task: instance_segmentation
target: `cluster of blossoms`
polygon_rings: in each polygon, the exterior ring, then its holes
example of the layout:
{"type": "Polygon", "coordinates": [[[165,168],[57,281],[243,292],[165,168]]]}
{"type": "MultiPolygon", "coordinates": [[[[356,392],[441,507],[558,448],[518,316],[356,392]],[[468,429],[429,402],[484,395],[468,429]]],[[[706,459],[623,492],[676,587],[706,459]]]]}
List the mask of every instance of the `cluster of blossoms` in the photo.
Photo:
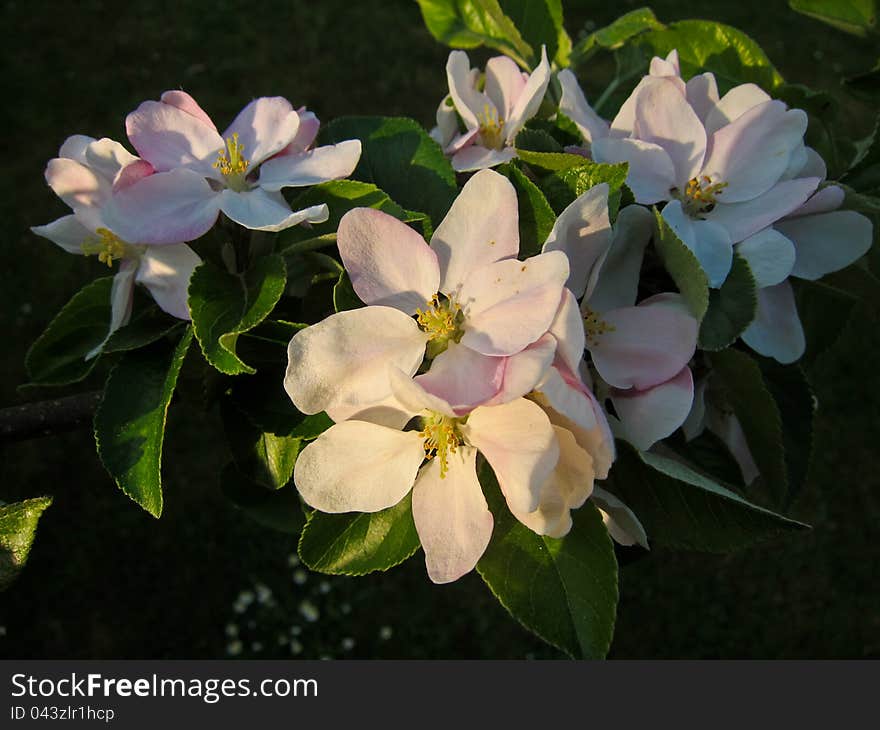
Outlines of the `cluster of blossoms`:
{"type": "MultiPolygon", "coordinates": [[[[324,222],[330,214],[325,204],[293,212],[280,191],[348,176],[358,163],[362,145],[356,140],[313,148],[320,121],[304,108],[296,110],[282,97],[256,99],[245,107],[221,136],[208,114],[184,91],[166,91],[159,102],[146,101],[126,117],[126,134],[140,157],[134,156],[116,141],[76,135],[69,138],[46,168],[46,180],[52,189],[74,212],[33,231],[72,253],[96,256],[109,267],[121,261],[112,286],[112,319],[108,336],[129,321],[135,282],[144,285],[161,309],[179,319],[190,320],[187,298],[188,281],[201,259],[187,244],[211,230],[220,213],[249,230],[278,231],[303,222],[324,222]]],[[[88,355],[99,354],[103,343],[88,355]]]]}

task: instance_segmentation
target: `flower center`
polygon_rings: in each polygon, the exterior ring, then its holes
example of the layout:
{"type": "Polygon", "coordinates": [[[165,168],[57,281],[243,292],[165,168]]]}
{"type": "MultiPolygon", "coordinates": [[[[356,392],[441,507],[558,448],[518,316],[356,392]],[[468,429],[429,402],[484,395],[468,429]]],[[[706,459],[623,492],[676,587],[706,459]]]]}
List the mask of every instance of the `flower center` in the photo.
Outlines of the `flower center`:
{"type": "Polygon", "coordinates": [[[486,104],[482,113],[478,115],[480,140],[484,146],[490,149],[501,150],[504,146],[503,130],[505,121],[500,119],[497,111],[486,104]]]}
{"type": "Polygon", "coordinates": [[[460,428],[467,418],[456,418],[432,411],[428,411],[422,418],[422,430],[418,433],[424,440],[424,451],[427,459],[438,458],[440,463],[440,475],[443,479],[448,471],[448,460],[449,454],[453,454],[464,441],[460,428]]]}
{"type": "Polygon", "coordinates": [[[690,217],[698,217],[702,214],[710,212],[715,206],[717,196],[721,195],[728,182],[713,182],[709,176],[703,175],[690,179],[683,194],[677,187],[672,189],[673,196],[680,200],[684,210],[690,217]]]}
{"type": "Polygon", "coordinates": [[[121,239],[108,229],[102,227],[95,230],[96,237],[85,240],[80,246],[85,256],[97,254],[99,261],[112,268],[113,261],[123,258],[133,255],[133,247],[121,239]]]}
{"type": "Polygon", "coordinates": [[[427,359],[432,359],[447,349],[449,341],[459,342],[463,334],[462,324],[464,316],[459,305],[451,299],[445,298],[441,301],[439,296],[435,294],[430,301],[426,302],[426,310],[418,309],[416,313],[416,319],[419,326],[429,337],[426,353],[427,359]]]}
{"type": "Polygon", "coordinates": [[[616,329],[613,325],[609,325],[605,320],[601,319],[598,313],[588,308],[584,308],[583,315],[583,321],[587,344],[595,346],[599,342],[599,338],[606,333],[615,331],[616,329]]]}
{"type": "Polygon", "coordinates": [[[241,192],[247,189],[246,175],[248,170],[249,162],[243,155],[244,146],[239,143],[239,133],[233,133],[232,137],[226,139],[226,148],[218,152],[218,158],[213,167],[219,170],[225,179],[227,187],[237,192],[241,192]]]}

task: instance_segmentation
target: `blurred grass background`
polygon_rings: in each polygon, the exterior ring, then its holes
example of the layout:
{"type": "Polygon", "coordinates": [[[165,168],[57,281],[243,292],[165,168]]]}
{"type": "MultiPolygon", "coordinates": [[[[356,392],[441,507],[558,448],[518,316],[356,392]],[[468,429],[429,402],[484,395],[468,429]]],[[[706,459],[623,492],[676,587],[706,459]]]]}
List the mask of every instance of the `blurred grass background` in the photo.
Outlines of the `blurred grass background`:
{"type": "MultiPolygon", "coordinates": [[[[124,497],[100,468],[88,430],[6,446],[0,452],[0,497],[6,501],[52,493],[56,501],[42,520],[29,564],[14,588],[0,595],[0,656],[27,658],[189,658],[233,656],[514,658],[559,656],[511,621],[474,574],[446,588],[430,585],[419,557],[383,577],[344,579],[311,575],[296,564],[292,538],[263,529],[241,516],[218,492],[215,475],[221,461],[218,423],[183,408],[172,409],[164,459],[166,514],[157,522],[124,497]]],[[[67,212],[43,182],[42,169],[69,133],[124,139],[124,114],[170,87],[192,92],[222,128],[251,97],[278,94],[311,108],[325,121],[346,114],[407,115],[430,127],[437,102],[445,93],[444,65],[447,52],[425,31],[415,2],[322,0],[127,2],[19,2],[2,5],[4,71],[0,80],[6,107],[1,204],[6,235],[0,250],[0,291],[4,337],[0,406],[40,396],[15,390],[25,379],[23,354],[56,312],[80,286],[107,270],[94,260],[70,256],[27,230],[67,212]]],[[[831,348],[808,365],[820,405],[809,486],[795,513],[817,526],[812,532],[724,557],[658,550],[621,568],[621,600],[612,657],[880,657],[876,530],[880,482],[875,457],[880,436],[879,317],[859,310],[831,348]]],[[[872,66],[877,48],[790,12],[784,2],[695,3],[659,0],[651,5],[663,21],[701,15],[736,25],[758,40],[788,80],[835,91],[840,76],[872,66]]],[[[573,37],[643,3],[592,1],[566,3],[566,25],[573,37]]],[[[844,107],[855,137],[869,132],[871,120],[862,107],[844,107]]],[[[589,74],[583,80],[593,99],[601,88],[589,74]]],[[[104,373],[99,369],[83,387],[99,387],[104,373]]]]}

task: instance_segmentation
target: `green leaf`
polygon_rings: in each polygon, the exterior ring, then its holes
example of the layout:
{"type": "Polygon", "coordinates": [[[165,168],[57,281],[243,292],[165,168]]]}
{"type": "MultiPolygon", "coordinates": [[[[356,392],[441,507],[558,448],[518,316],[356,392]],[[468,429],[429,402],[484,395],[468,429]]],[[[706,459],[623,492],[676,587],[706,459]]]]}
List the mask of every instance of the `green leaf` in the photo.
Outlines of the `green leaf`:
{"type": "Polygon", "coordinates": [[[206,359],[219,371],[231,375],[256,372],[254,368],[242,361],[236,354],[236,343],[239,335],[253,328],[269,315],[284,292],[286,280],[286,269],[283,257],[278,254],[259,258],[244,273],[232,274],[207,261],[202,263],[193,273],[189,287],[189,305],[196,337],[206,359]]]}
{"type": "Polygon", "coordinates": [[[847,33],[861,37],[865,37],[876,32],[877,16],[877,5],[876,0],[789,0],[789,6],[796,11],[832,26],[847,33]]]}
{"type": "Polygon", "coordinates": [[[573,63],[581,63],[587,59],[599,49],[614,50],[621,47],[636,36],[649,30],[662,30],[666,26],[659,22],[650,8],[645,7],[634,10],[619,17],[611,24],[593,32],[575,46],[572,53],[573,63]]]}
{"type": "Polygon", "coordinates": [[[698,346],[703,350],[716,351],[728,347],[740,336],[754,319],[757,307],[757,292],[754,278],[746,260],[738,254],[734,253],[732,266],[727,278],[720,289],[710,289],[708,308],[700,326],[698,346]]]}
{"type": "Polygon", "coordinates": [[[305,518],[297,492],[293,484],[277,490],[266,488],[250,479],[236,469],[235,465],[230,463],[223,468],[220,475],[221,491],[228,500],[249,517],[266,527],[290,534],[299,534],[305,522],[305,518]]]}
{"type": "MultiPolygon", "coordinates": [[[[554,172],[583,167],[593,170],[603,168],[597,168],[601,163],[590,162],[580,155],[556,151],[545,151],[522,148],[517,150],[519,159],[540,171],[554,172]]],[[[618,167],[614,165],[605,165],[605,168],[618,167]]],[[[518,143],[523,133],[517,136],[518,143]]]]}
{"type": "Polygon", "coordinates": [[[163,501],[161,478],[161,458],[167,412],[182,364],[193,335],[192,328],[188,327],[178,342],[163,340],[134,352],[126,353],[110,373],[94,420],[95,438],[99,457],[107,470],[124,493],[155,517],[161,516],[163,501]]]}
{"type": "Polygon", "coordinates": [[[347,272],[343,271],[333,289],[333,301],[334,309],[337,313],[343,311],[360,308],[365,305],[359,298],[354,290],[349,276],[347,272]]]}
{"type": "MultiPolygon", "coordinates": [[[[608,164],[585,161],[581,158],[581,164],[561,169],[543,178],[540,182],[540,187],[554,211],[559,214],[579,196],[594,186],[604,182],[609,185],[609,213],[614,219],[620,199],[620,192],[627,175],[628,163],[608,164]]],[[[542,160],[542,164],[551,164],[546,155],[542,160]]],[[[563,155],[567,157],[579,157],[575,155],[563,155]]]]}
{"type": "Polygon", "coordinates": [[[102,348],[102,353],[124,352],[137,349],[150,344],[184,327],[184,322],[169,315],[155,306],[150,306],[139,313],[125,326],[115,331],[102,348]]]}
{"type": "Polygon", "coordinates": [[[39,520],[43,513],[52,503],[52,497],[40,497],[0,506],[0,591],[6,590],[15,579],[26,564],[35,535],[39,520]]]}
{"type": "Polygon", "coordinates": [[[545,45],[548,59],[561,67],[569,66],[569,57],[572,46],[571,40],[563,26],[563,9],[561,0],[500,0],[501,7],[517,28],[526,42],[534,49],[535,61],[539,61],[541,45],[545,45]]]}
{"type": "Polygon", "coordinates": [[[673,48],[678,50],[682,75],[685,79],[704,71],[714,72],[723,94],[727,87],[750,82],[754,83],[771,92],[784,83],[783,78],[757,43],[744,33],[728,25],[704,20],[683,20],[672,24],[663,30],[653,30],[640,37],[639,41],[646,44],[656,55],[665,57],[673,48]]]}
{"type": "Polygon", "coordinates": [[[517,134],[515,141],[515,145],[518,150],[528,151],[542,153],[563,153],[563,147],[549,132],[543,129],[533,128],[525,128],[517,134]]]}
{"type": "Polygon", "coordinates": [[[470,49],[485,45],[509,56],[524,68],[530,68],[536,60],[535,51],[522,37],[515,24],[503,11],[497,0],[417,0],[426,26],[431,34],[440,42],[452,48],[470,49]]]}
{"type": "Polygon", "coordinates": [[[105,277],[96,280],[86,286],[70,299],[30,348],[25,359],[25,365],[32,383],[42,385],[66,385],[80,381],[88,376],[97,361],[97,357],[86,360],[85,356],[102,343],[107,335],[111,319],[111,290],[113,277],[105,277]]]}
{"type": "Polygon", "coordinates": [[[701,322],[709,306],[709,293],[708,278],[694,254],[678,237],[659,212],[655,209],[657,227],[654,237],[655,246],[668,272],[674,281],[694,316],[701,322]]]}
{"type": "Polygon", "coordinates": [[[624,442],[618,441],[618,453],[607,488],[632,509],[643,525],[650,540],[657,545],[711,552],[724,552],[745,547],[785,532],[804,529],[808,526],[746,501],[734,492],[678,462],[656,454],[638,451],[624,442]]]}
{"type": "Polygon", "coordinates": [[[785,463],[782,421],[779,410],[765,382],[758,364],[746,353],[732,348],[711,354],[710,359],[713,371],[713,383],[720,383],[725,393],[728,406],[734,412],[743,430],[747,444],[761,475],[761,485],[756,488],[765,494],[774,505],[781,504],[788,492],[787,472],[785,463]]]}
{"type": "Polygon", "coordinates": [[[480,480],[495,519],[491,541],[477,567],[478,572],[500,602],[517,621],[544,640],[574,657],[601,658],[607,654],[612,639],[618,598],[617,567],[613,546],[598,510],[589,502],[572,513],[573,523],[571,531],[564,538],[558,539],[537,535],[513,517],[507,508],[491,469],[485,464],[480,471],[480,480]]]}
{"type": "Polygon", "coordinates": [[[678,431],[663,441],[666,445],[700,471],[717,480],[738,487],[743,487],[743,481],[741,469],[727,446],[717,435],[706,429],[697,437],[686,443],[682,433],[678,431]]]}
{"type": "Polygon", "coordinates": [[[498,172],[504,175],[510,180],[517,192],[520,236],[520,257],[525,258],[539,254],[544,243],[552,230],[556,217],[552,209],[540,189],[532,183],[515,165],[507,164],[497,168],[498,172]]]}
{"type": "Polygon", "coordinates": [[[457,193],[455,173],[440,147],[416,121],[406,118],[378,117],[343,117],[334,120],[321,130],[322,143],[336,143],[349,139],[360,139],[363,146],[361,158],[352,176],[358,180],[374,184],[386,192],[394,201],[408,209],[427,213],[434,225],[443,219],[457,193]]]}
{"type": "Polygon", "coordinates": [[[323,573],[356,576],[378,571],[385,571],[401,563],[413,555],[420,546],[412,516],[411,493],[395,506],[375,513],[356,513],[330,514],[314,511],[309,515],[301,536],[298,549],[300,557],[309,568],[323,573]]]}
{"type": "Polygon", "coordinates": [[[283,231],[279,235],[278,250],[283,254],[285,248],[293,243],[336,233],[342,216],[354,208],[366,207],[377,209],[404,221],[419,220],[421,215],[408,212],[390,198],[388,194],[373,184],[356,180],[343,179],[331,181],[312,186],[292,200],[291,205],[294,211],[325,203],[329,210],[329,218],[325,223],[311,224],[309,228],[294,226],[283,231]]]}

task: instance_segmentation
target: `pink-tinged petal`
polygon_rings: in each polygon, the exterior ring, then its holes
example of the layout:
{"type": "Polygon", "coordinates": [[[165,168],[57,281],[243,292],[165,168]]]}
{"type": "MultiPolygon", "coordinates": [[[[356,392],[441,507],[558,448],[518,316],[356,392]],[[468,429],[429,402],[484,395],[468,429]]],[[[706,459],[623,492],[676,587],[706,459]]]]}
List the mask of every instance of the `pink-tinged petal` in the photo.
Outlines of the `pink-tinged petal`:
{"type": "Polygon", "coordinates": [[[127,188],[145,178],[155,173],[155,168],[148,162],[139,158],[120,170],[113,182],[113,193],[116,193],[127,188]]]}
{"type": "Polygon", "coordinates": [[[554,425],[554,430],[560,449],[560,456],[556,467],[542,488],[539,507],[531,513],[513,513],[516,518],[535,533],[560,539],[570,531],[572,524],[570,511],[583,505],[592,492],[594,479],[593,459],[583,448],[579,446],[570,431],[554,425]]]}
{"type": "MultiPolygon", "coordinates": [[[[625,138],[630,136],[634,130],[636,102],[640,94],[644,89],[655,81],[657,77],[646,75],[639,82],[633,91],[621,106],[611,125],[609,133],[614,138],[625,138]]],[[[685,83],[682,79],[675,77],[664,77],[667,82],[673,84],[685,96],[686,88],[685,83]]]]}
{"type": "Polygon", "coordinates": [[[672,189],[679,185],[676,179],[674,165],[668,153],[661,146],[634,139],[619,139],[608,137],[593,141],[591,150],[595,162],[612,163],[628,162],[629,168],[626,183],[633,193],[636,202],[648,205],[670,199],[672,189]]]}
{"type": "Polygon", "coordinates": [[[597,371],[608,384],[616,388],[645,390],[668,380],[678,374],[694,355],[699,327],[698,321],[680,306],[670,306],[664,302],[651,302],[640,306],[617,309],[595,315],[604,323],[606,332],[587,335],[587,345],[597,371]]]}
{"type": "Polygon", "coordinates": [[[85,164],[98,174],[112,182],[126,166],[139,160],[129,152],[119,143],[107,138],[92,141],[85,149],[85,164]]]}
{"type": "Polygon", "coordinates": [[[689,442],[702,434],[706,427],[706,419],[707,409],[705,396],[708,382],[708,377],[705,376],[695,384],[693,403],[690,412],[682,425],[682,428],[686,441],[689,442]]]}
{"type": "Polygon", "coordinates": [[[555,338],[548,334],[518,353],[506,358],[487,358],[491,360],[500,360],[502,363],[499,389],[492,399],[486,402],[485,405],[499,405],[527,395],[544,379],[554,359],[557,344],[555,338]]]}
{"type": "Polygon", "coordinates": [[[648,209],[637,205],[630,205],[620,211],[614,226],[612,245],[602,264],[601,273],[588,297],[589,306],[593,309],[599,311],[634,305],[636,301],[641,268],[645,250],[653,234],[655,223],[654,217],[648,209]]]}
{"type": "Polygon", "coordinates": [[[32,232],[51,241],[66,251],[73,254],[83,254],[82,244],[93,237],[93,232],[86,228],[78,219],[76,215],[70,214],[45,225],[31,227],[32,232]]]}
{"type": "MultiPolygon", "coordinates": [[[[451,144],[459,132],[458,119],[451,97],[447,95],[439,104],[435,116],[437,126],[431,130],[430,135],[444,150],[451,144]]],[[[472,130],[475,136],[478,134],[478,130],[472,130]]]]}
{"type": "Polygon", "coordinates": [[[791,274],[803,279],[816,280],[827,274],[841,269],[853,263],[867,253],[873,243],[873,226],[871,220],[855,211],[836,211],[781,221],[774,226],[795,244],[796,258],[791,274]]]}
{"type": "Polygon", "coordinates": [[[585,347],[585,336],[582,316],[577,301],[571,291],[564,289],[558,309],[548,331],[557,342],[557,355],[572,373],[577,372],[584,355],[585,347]]]}
{"type": "Polygon", "coordinates": [[[249,103],[238,115],[224,133],[223,138],[227,140],[237,133],[239,144],[243,146],[243,155],[252,170],[265,160],[284,149],[296,136],[299,125],[299,116],[288,101],[282,97],[261,97],[249,103]]]}
{"type": "Polygon", "coordinates": [[[381,211],[369,208],[357,208],[346,213],[341,219],[338,229],[338,247],[342,261],[351,278],[354,290],[366,304],[391,306],[411,315],[426,306],[439,290],[440,274],[436,255],[419,234],[399,220],[381,211]]]}
{"type": "Polygon", "coordinates": [[[88,215],[90,209],[96,209],[104,205],[110,197],[112,190],[110,181],[85,165],[67,158],[56,158],[49,161],[45,171],[45,179],[57,196],[75,211],[88,215]]]}
{"type": "Polygon", "coordinates": [[[747,487],[759,476],[760,472],[753,458],[740,423],[736,416],[732,413],[724,413],[714,408],[710,410],[709,429],[723,441],[735,459],[740,469],[744,483],[747,487]]]}
{"type": "MultiPolygon", "coordinates": [[[[468,130],[460,134],[456,132],[445,147],[444,152],[447,156],[454,156],[462,150],[476,144],[479,139],[479,128],[468,130]]],[[[483,147],[477,145],[478,149],[470,154],[470,156],[479,155],[485,155],[499,153],[504,151],[489,150],[483,147]]],[[[468,154],[459,159],[465,160],[470,159],[468,154]]],[[[487,168],[492,165],[486,165],[487,168]]]]}
{"type": "Polygon", "coordinates": [[[468,56],[464,51],[456,50],[450,52],[446,66],[447,81],[450,94],[455,104],[456,110],[468,129],[477,129],[480,125],[478,117],[486,111],[498,113],[488,96],[476,90],[468,56]]]}
{"type": "Polygon", "coordinates": [[[294,469],[294,482],[302,498],[308,505],[325,513],[362,512],[372,513],[388,508],[398,503],[412,488],[424,456],[422,439],[413,431],[404,432],[364,421],[345,421],[332,426],[304,449],[298,456],[294,469]]]}
{"type": "Polygon", "coordinates": [[[199,173],[184,168],[151,175],[115,194],[104,210],[104,217],[109,228],[121,238],[131,243],[158,244],[170,244],[194,240],[208,231],[216,220],[219,209],[219,196],[199,173]]]}
{"type": "Polygon", "coordinates": [[[658,145],[666,151],[672,161],[675,172],[675,179],[680,185],[699,174],[706,150],[707,136],[702,123],[690,105],[672,80],[657,78],[643,88],[636,100],[633,136],[644,142],[658,145]]]}
{"type": "Polygon", "coordinates": [[[480,451],[492,467],[505,498],[512,510],[528,513],[538,508],[542,486],[556,466],[559,456],[559,446],[552,426],[547,416],[537,404],[521,398],[502,405],[478,408],[471,413],[466,424],[461,427],[465,441],[480,451]]]}
{"type": "Polygon", "coordinates": [[[792,272],[795,262],[795,246],[788,238],[772,228],[768,228],[747,238],[736,246],[736,252],[745,259],[749,266],[757,288],[762,288],[775,285],[785,280],[792,272]]]}
{"type": "Polygon", "coordinates": [[[226,188],[219,193],[219,207],[226,216],[248,229],[275,232],[281,231],[306,221],[313,223],[326,221],[329,216],[329,210],[325,203],[297,211],[292,211],[280,193],[270,193],[257,187],[249,191],[239,193],[226,188]]]}
{"type": "Polygon", "coordinates": [[[470,273],[502,259],[515,258],[519,251],[518,204],[515,190],[506,177],[489,170],[476,173],[464,186],[441,223],[434,232],[430,245],[437,256],[441,275],[440,291],[448,295],[456,293],[470,273]]]}
{"type": "MultiPolygon", "coordinates": [[[[720,99],[714,74],[707,72],[691,78],[686,84],[686,98],[699,119],[704,122],[709,114],[715,107],[720,99]]],[[[711,134],[707,129],[706,134],[711,134]]]]}
{"type": "Polygon", "coordinates": [[[170,105],[179,109],[189,114],[207,126],[217,131],[216,126],[209,116],[200,106],[191,95],[181,90],[170,90],[163,93],[160,98],[162,103],[170,105]]]}
{"type": "Polygon", "coordinates": [[[705,220],[725,228],[733,242],[738,242],[773,224],[801,206],[815,190],[819,182],[819,178],[800,178],[793,180],[782,181],[773,186],[770,190],[756,198],[745,202],[728,204],[720,200],[712,211],[704,214],[705,220]]]}
{"type": "Polygon", "coordinates": [[[507,118],[504,129],[505,137],[508,145],[512,145],[516,136],[522,129],[527,121],[534,117],[540,107],[550,80],[551,72],[546,53],[546,48],[542,45],[541,52],[541,60],[529,76],[510,114],[507,118]]]}
{"type": "Polygon", "coordinates": [[[798,172],[797,177],[817,177],[824,181],[827,177],[827,167],[822,157],[812,148],[806,146],[806,162],[800,171],[798,172]]]}
{"type": "Polygon", "coordinates": [[[113,333],[128,323],[131,317],[134,291],[136,262],[132,260],[123,260],[120,264],[118,272],[114,277],[111,288],[111,319],[107,334],[102,342],[85,355],[85,359],[89,360],[99,355],[105,344],[113,333]]]}
{"type": "Polygon", "coordinates": [[[433,394],[401,369],[395,367],[390,369],[389,378],[393,394],[406,410],[414,415],[428,411],[445,415],[451,417],[457,416],[451,404],[441,396],[433,394]]]}
{"type": "Polygon", "coordinates": [[[126,129],[129,139],[141,157],[151,163],[157,171],[162,172],[182,167],[199,172],[206,177],[219,178],[220,174],[213,166],[226,144],[215,128],[189,113],[175,106],[159,102],[148,101],[143,103],[126,117],[126,129]]]}
{"type": "Polygon", "coordinates": [[[775,286],[757,290],[758,302],[756,318],[741,336],[747,345],[760,354],[771,357],[784,364],[793,363],[803,355],[805,348],[805,337],[799,317],[791,284],[787,281],[775,286]]]}
{"type": "Polygon", "coordinates": [[[646,390],[612,390],[611,398],[622,428],[622,437],[641,450],[647,450],[656,442],[672,434],[684,423],[692,407],[694,391],[692,375],[689,367],[684,367],[675,377],[646,390]]]}
{"type": "Polygon", "coordinates": [[[372,306],[338,313],[297,333],[288,346],[288,365],[284,381],[285,389],[296,407],[303,413],[312,414],[342,406],[358,411],[380,403],[392,394],[389,371],[393,366],[410,375],[415,373],[423,358],[426,339],[414,320],[396,309],[372,306]]]}
{"type": "MultiPolygon", "coordinates": [[[[450,342],[447,349],[434,359],[428,372],[415,378],[416,382],[428,392],[441,398],[452,406],[453,411],[458,414],[463,414],[482,404],[493,399],[502,387],[506,370],[506,359],[483,355],[463,345],[450,342]]],[[[514,396],[521,397],[531,388],[514,396]]]]}
{"type": "Polygon", "coordinates": [[[716,288],[721,286],[729,273],[732,262],[732,236],[724,226],[715,222],[715,218],[708,220],[694,219],[685,214],[679,201],[673,200],[664,207],[662,215],[681,241],[693,252],[708,277],[710,286],[716,288]]]}
{"type": "Polygon", "coordinates": [[[526,85],[526,79],[515,62],[507,56],[497,56],[488,60],[485,69],[485,92],[498,110],[502,120],[509,120],[513,111],[516,101],[520,98],[526,85]]]}
{"type": "Polygon", "coordinates": [[[557,75],[561,88],[560,111],[574,122],[584,139],[588,143],[608,135],[609,126],[607,122],[598,115],[589,104],[573,73],[568,69],[563,69],[557,75]]]}
{"type": "Polygon", "coordinates": [[[716,104],[708,112],[704,118],[707,134],[711,135],[740,117],[746,112],[771,100],[770,96],[756,85],[750,83],[733,87],[720,100],[716,100],[716,104]]]}
{"type": "Polygon", "coordinates": [[[281,154],[293,154],[305,151],[311,147],[317,136],[320,126],[320,122],[317,116],[312,112],[307,110],[303,107],[297,111],[299,118],[299,125],[295,136],[288,146],[283,149],[281,154]]]}
{"type": "MultiPolygon", "coordinates": [[[[453,169],[457,172],[470,172],[488,169],[510,161],[516,157],[516,151],[511,147],[498,150],[487,148],[474,144],[465,147],[453,155],[451,162],[453,169]]],[[[470,139],[465,135],[462,139],[470,139]]]]}
{"type": "Polygon", "coordinates": [[[397,430],[401,430],[416,414],[405,407],[392,393],[385,398],[369,406],[342,404],[332,405],[326,409],[326,414],[336,423],[349,420],[365,421],[397,430]]]}
{"type": "Polygon", "coordinates": [[[786,216],[786,220],[799,217],[824,213],[836,210],[842,206],[845,200],[845,193],[843,189],[836,185],[830,185],[817,191],[802,205],[786,216]]]}
{"type": "Polygon", "coordinates": [[[186,244],[148,247],[141,257],[137,268],[136,282],[146,287],[160,308],[175,317],[185,320],[191,320],[187,302],[189,280],[194,270],[203,260],[186,244]]]}
{"type": "Polygon", "coordinates": [[[277,156],[263,163],[260,168],[258,184],[265,190],[276,191],[286,187],[299,187],[312,185],[349,176],[357,165],[361,155],[361,140],[348,140],[337,144],[319,147],[302,153],[277,156]]]}
{"type": "Polygon", "coordinates": [[[88,145],[96,141],[93,137],[78,134],[69,136],[62,145],[59,150],[58,157],[71,159],[83,164],[87,164],[86,152],[88,145]]]}
{"type": "Polygon", "coordinates": [[[503,356],[515,354],[547,332],[559,306],[564,284],[568,276],[568,260],[562,252],[554,251],[529,258],[525,261],[511,260],[500,261],[478,269],[464,282],[457,300],[464,314],[464,333],[461,343],[486,355],[503,356]]]}
{"type": "Polygon", "coordinates": [[[598,487],[593,490],[592,499],[602,514],[603,520],[610,536],[620,545],[629,546],[637,544],[646,549],[650,549],[645,531],[640,522],[631,509],[614,495],[598,487]]]}
{"type": "Polygon", "coordinates": [[[543,252],[561,251],[568,257],[570,272],[566,285],[576,297],[589,296],[596,282],[612,241],[612,234],[608,210],[608,184],[602,183],[587,190],[564,209],[557,219],[542,249],[543,252]]]}
{"type": "Polygon", "coordinates": [[[652,58],[649,67],[649,74],[654,77],[681,77],[679,59],[677,50],[673,49],[665,59],[656,56],[652,58]]]}
{"type": "Polygon", "coordinates": [[[425,557],[428,575],[434,583],[441,584],[452,582],[473,570],[489,543],[494,525],[493,516],[489,510],[476,474],[476,450],[464,445],[447,458],[448,470],[441,477],[441,465],[436,458],[421,469],[413,491],[412,504],[413,519],[425,557]]]}
{"type": "Polygon", "coordinates": [[[747,111],[732,123],[718,130],[710,137],[710,148],[702,173],[715,182],[724,182],[728,184],[719,195],[719,203],[736,203],[752,200],[767,191],[778,182],[788,166],[791,153],[802,140],[807,126],[807,116],[802,110],[786,110],[785,105],[777,101],[769,101],[747,111]]]}

